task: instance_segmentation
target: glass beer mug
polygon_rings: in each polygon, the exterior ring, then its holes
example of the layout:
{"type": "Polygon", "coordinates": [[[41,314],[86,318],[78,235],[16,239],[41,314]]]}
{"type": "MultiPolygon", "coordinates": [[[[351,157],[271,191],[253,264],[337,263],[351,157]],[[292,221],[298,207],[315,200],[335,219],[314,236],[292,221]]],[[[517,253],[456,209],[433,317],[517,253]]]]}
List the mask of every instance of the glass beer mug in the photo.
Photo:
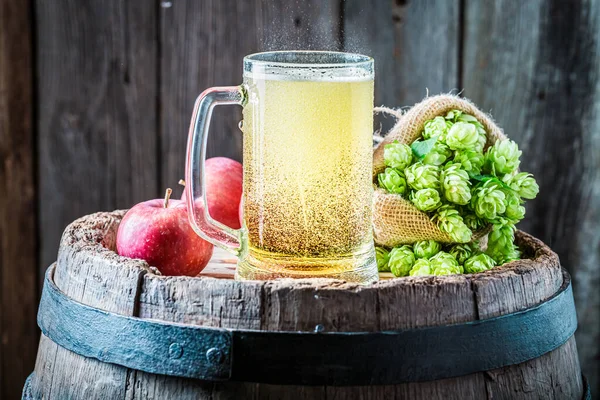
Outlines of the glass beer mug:
{"type": "Polygon", "coordinates": [[[297,278],[320,277],[366,283],[378,280],[371,226],[372,178],[372,149],[374,73],[371,57],[347,53],[311,51],[276,51],[245,56],[243,64],[243,84],[239,86],[209,88],[199,96],[194,107],[189,134],[186,165],[186,188],[190,222],[197,235],[238,256],[236,279],[259,280],[286,277],[297,278]],[[213,106],[235,104],[243,106],[243,224],[241,230],[232,229],[212,219],[208,212],[204,182],[204,168],[208,130],[213,106]]]}

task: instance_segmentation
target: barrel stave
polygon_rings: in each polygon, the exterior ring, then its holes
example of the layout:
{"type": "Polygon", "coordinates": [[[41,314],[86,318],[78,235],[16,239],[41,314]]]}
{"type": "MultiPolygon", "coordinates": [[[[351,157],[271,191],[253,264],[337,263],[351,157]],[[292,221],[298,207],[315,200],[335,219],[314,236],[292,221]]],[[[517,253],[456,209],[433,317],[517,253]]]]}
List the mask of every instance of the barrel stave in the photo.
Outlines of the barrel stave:
{"type": "MultiPolygon", "coordinates": [[[[213,327],[278,331],[312,331],[316,328],[331,332],[392,330],[444,325],[489,318],[525,309],[551,297],[563,283],[559,257],[540,241],[520,231],[517,236],[520,245],[533,260],[517,261],[482,274],[440,277],[411,277],[362,286],[329,280],[283,280],[264,282],[239,282],[227,279],[172,277],[164,277],[143,261],[121,258],[114,252],[117,228],[124,211],[92,214],[76,221],[67,228],[61,241],[55,280],[61,290],[74,299],[91,306],[125,315],[213,327]]],[[[235,382],[211,382],[155,375],[85,358],[60,347],[42,335],[32,388],[36,398],[55,398],[144,399],[148,398],[217,399],[360,399],[469,399],[490,398],[523,399],[546,398],[553,394],[558,398],[580,398],[583,392],[574,338],[555,350],[536,359],[512,366],[450,379],[380,386],[332,387],[290,386],[235,382]]]]}

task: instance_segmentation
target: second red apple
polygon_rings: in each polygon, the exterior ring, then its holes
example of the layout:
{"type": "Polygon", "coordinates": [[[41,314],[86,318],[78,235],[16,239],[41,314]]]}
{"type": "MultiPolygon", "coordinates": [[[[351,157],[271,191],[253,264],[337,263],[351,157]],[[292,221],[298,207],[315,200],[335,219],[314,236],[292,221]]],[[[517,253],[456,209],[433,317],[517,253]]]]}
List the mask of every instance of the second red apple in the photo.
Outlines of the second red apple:
{"type": "MultiPolygon", "coordinates": [[[[232,228],[237,229],[241,227],[239,215],[239,211],[243,185],[243,169],[242,164],[234,160],[224,157],[215,157],[206,160],[205,167],[206,190],[209,214],[214,219],[232,228]]],[[[185,190],[181,200],[186,200],[185,190]]]]}

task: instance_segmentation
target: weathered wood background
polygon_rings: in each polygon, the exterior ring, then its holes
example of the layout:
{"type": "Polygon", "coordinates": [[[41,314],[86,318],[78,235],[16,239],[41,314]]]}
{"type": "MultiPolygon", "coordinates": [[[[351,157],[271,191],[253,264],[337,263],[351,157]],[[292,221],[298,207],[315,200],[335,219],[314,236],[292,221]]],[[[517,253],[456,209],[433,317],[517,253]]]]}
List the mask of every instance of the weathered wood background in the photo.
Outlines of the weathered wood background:
{"type": "MultiPolygon", "coordinates": [[[[0,0],[0,325],[0,399],[18,398],[25,377],[32,370],[38,339],[35,317],[41,274],[55,258],[62,229],[75,218],[95,211],[129,207],[139,201],[158,196],[166,186],[175,187],[183,172],[186,135],[193,101],[205,87],[240,83],[242,55],[261,50],[293,48],[340,49],[371,54],[377,62],[376,105],[409,106],[429,93],[460,91],[494,116],[508,135],[519,143],[524,153],[523,169],[534,173],[542,189],[539,198],[528,203],[527,219],[519,226],[552,246],[573,276],[579,321],[577,343],[583,369],[599,396],[600,319],[600,1],[586,0],[374,0],[241,1],[231,0],[0,0]]],[[[239,108],[217,109],[209,143],[209,153],[241,159],[241,138],[236,127],[241,115],[239,108]]]]}

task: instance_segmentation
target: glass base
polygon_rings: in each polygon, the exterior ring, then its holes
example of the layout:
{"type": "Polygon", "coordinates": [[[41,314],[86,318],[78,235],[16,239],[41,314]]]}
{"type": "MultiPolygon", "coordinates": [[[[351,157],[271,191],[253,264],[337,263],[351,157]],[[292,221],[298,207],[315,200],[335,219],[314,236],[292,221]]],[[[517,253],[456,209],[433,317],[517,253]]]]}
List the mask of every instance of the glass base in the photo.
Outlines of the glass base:
{"type": "Polygon", "coordinates": [[[235,280],[270,280],[280,278],[293,278],[297,279],[308,278],[329,278],[364,284],[378,281],[378,273],[374,250],[357,255],[345,256],[333,259],[321,258],[301,258],[262,252],[258,253],[250,251],[240,258],[238,262],[235,276],[235,280]]]}

